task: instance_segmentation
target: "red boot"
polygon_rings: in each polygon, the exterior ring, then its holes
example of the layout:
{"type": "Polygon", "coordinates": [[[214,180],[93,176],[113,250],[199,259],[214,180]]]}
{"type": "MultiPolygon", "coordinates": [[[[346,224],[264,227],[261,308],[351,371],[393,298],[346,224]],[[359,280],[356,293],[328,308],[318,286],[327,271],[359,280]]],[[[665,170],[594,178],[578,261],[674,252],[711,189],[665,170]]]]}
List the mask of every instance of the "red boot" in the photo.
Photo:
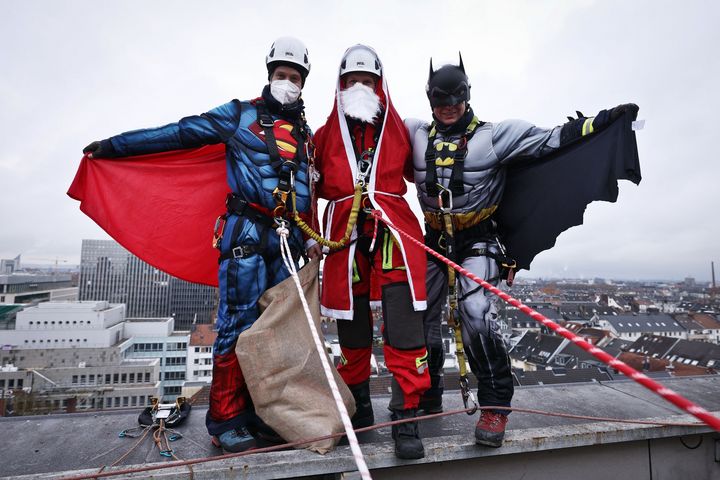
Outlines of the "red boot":
{"type": "Polygon", "coordinates": [[[477,444],[493,447],[497,448],[501,446],[504,438],[505,429],[508,419],[507,415],[496,413],[490,410],[481,410],[481,414],[475,429],[475,436],[477,444]]]}

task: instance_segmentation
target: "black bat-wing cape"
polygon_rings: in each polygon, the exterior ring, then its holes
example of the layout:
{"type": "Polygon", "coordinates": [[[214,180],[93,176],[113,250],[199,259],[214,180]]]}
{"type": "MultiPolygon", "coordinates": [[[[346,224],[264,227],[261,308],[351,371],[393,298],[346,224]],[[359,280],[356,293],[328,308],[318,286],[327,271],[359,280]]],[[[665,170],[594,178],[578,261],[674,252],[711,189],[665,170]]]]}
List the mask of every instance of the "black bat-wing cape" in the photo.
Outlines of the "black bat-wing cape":
{"type": "Polygon", "coordinates": [[[606,128],[583,138],[560,149],[545,157],[522,160],[508,166],[507,179],[504,195],[495,216],[500,234],[510,257],[516,260],[518,269],[529,269],[531,262],[537,254],[554,246],[558,235],[569,228],[583,223],[583,215],[587,205],[596,200],[616,202],[618,194],[617,179],[625,179],[639,185],[641,175],[635,133],[632,129],[633,118],[630,113],[625,113],[606,128]]]}

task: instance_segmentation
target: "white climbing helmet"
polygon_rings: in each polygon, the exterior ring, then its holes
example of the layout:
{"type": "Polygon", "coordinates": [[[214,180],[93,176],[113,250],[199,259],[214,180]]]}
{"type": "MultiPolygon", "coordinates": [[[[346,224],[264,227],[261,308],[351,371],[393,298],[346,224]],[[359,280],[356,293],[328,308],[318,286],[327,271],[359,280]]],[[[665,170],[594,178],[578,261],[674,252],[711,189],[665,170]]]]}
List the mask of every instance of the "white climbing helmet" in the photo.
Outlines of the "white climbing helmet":
{"type": "Polygon", "coordinates": [[[308,51],[304,43],[295,37],[280,37],[274,41],[266,58],[266,65],[270,76],[276,67],[284,64],[298,69],[304,79],[309,74],[311,65],[308,56],[308,51]]]}
{"type": "Polygon", "coordinates": [[[362,44],[358,44],[348,49],[343,56],[340,67],[340,76],[352,72],[367,72],[378,76],[382,76],[382,65],[377,54],[371,47],[362,44]]]}

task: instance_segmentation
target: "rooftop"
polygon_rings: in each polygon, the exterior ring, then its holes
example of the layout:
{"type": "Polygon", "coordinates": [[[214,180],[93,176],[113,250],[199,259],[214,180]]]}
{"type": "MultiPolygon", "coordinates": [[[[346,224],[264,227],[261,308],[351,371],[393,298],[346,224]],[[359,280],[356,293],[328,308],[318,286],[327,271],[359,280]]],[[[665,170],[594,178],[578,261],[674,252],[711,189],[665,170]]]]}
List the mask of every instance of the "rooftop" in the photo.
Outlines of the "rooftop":
{"type": "Polygon", "coordinates": [[[668,314],[661,313],[659,314],[643,314],[633,315],[601,316],[601,320],[604,320],[610,323],[614,329],[620,333],[627,332],[683,332],[686,330],[668,314]]]}
{"type": "MultiPolygon", "coordinates": [[[[520,478],[533,471],[533,479],[582,478],[586,480],[616,478],[719,478],[720,466],[714,459],[715,443],[710,427],[654,426],[557,417],[515,412],[511,415],[505,444],[499,450],[474,445],[472,433],[477,417],[460,414],[426,420],[420,426],[427,457],[413,462],[395,459],[389,426],[359,435],[362,450],[374,478],[439,479],[481,471],[484,478],[520,478]]],[[[91,475],[118,460],[118,467],[106,467],[103,472],[156,465],[167,461],[148,438],[120,461],[137,441],[117,436],[121,430],[135,426],[139,410],[125,411],[9,418],[0,419],[0,450],[8,461],[0,462],[0,475],[20,479],[41,477],[47,480],[71,476],[91,475]]],[[[290,477],[339,478],[341,473],[356,470],[348,445],[322,456],[302,449],[254,454],[232,458],[219,458],[220,452],[211,446],[204,426],[205,408],[195,407],[185,424],[177,429],[185,436],[171,445],[179,459],[209,459],[193,466],[193,478],[286,478],[290,477]]],[[[665,422],[695,422],[694,417],[683,415],[674,407],[634,382],[620,381],[516,388],[515,407],[621,419],[652,419],[665,422]]],[[[712,411],[720,411],[720,376],[665,378],[663,384],[712,411]]],[[[152,478],[174,479],[188,478],[188,468],[184,466],[152,471],[152,478]]],[[[388,395],[372,397],[377,422],[389,421],[388,395]]],[[[445,411],[461,408],[460,394],[456,391],[445,394],[445,411]]],[[[131,478],[148,478],[148,471],[131,478]]]]}

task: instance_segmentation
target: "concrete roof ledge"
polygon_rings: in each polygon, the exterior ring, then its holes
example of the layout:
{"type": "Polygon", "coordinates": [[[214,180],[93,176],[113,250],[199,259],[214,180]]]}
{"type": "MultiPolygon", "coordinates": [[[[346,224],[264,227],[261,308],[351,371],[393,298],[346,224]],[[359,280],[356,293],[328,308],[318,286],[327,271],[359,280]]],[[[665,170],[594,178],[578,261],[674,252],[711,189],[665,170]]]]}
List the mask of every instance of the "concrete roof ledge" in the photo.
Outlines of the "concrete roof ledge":
{"type": "MultiPolygon", "coordinates": [[[[358,435],[366,461],[375,479],[440,479],[482,470],[484,478],[496,478],[490,473],[497,472],[499,478],[523,478],[523,473],[532,472],[532,479],[558,479],[657,478],[646,473],[657,468],[683,468],[670,478],[720,478],[720,463],[714,460],[718,436],[709,426],[649,425],[560,418],[516,412],[511,415],[504,445],[496,450],[474,444],[473,428],[478,417],[461,414],[427,420],[420,427],[426,452],[426,458],[410,461],[396,459],[388,426],[358,435]]],[[[17,479],[57,479],[98,473],[100,465],[109,464],[129,449],[134,442],[117,438],[117,430],[131,426],[138,412],[125,411],[0,419],[0,427],[5,433],[0,439],[0,450],[14,461],[0,465],[0,474],[17,479]]],[[[698,423],[695,417],[684,414],[634,383],[610,382],[603,384],[517,388],[514,404],[519,407],[628,419],[639,419],[670,423],[698,423]]],[[[303,450],[263,453],[193,464],[194,479],[255,478],[340,478],[343,473],[357,470],[349,448],[346,444],[323,456],[303,450]]],[[[172,445],[178,457],[187,459],[217,456],[219,452],[209,446],[204,428],[204,408],[195,408],[185,426],[179,428],[186,437],[172,445]]],[[[720,377],[714,376],[669,379],[665,384],[720,416],[720,377]]],[[[159,461],[157,450],[150,442],[126,459],[123,465],[103,470],[109,472],[168,463],[159,461]]],[[[109,478],[141,478],[184,479],[189,477],[188,467],[180,466],[109,478]]],[[[388,396],[372,397],[377,423],[388,421],[388,396]]],[[[459,394],[451,391],[445,394],[445,407],[447,411],[461,408],[459,394]]],[[[342,478],[360,478],[352,473],[342,478]]]]}
{"type": "MultiPolygon", "coordinates": [[[[395,457],[393,442],[384,442],[361,445],[368,467],[372,470],[441,462],[452,462],[468,459],[610,444],[643,440],[703,434],[714,431],[709,427],[643,425],[615,422],[600,422],[585,424],[522,429],[508,431],[503,447],[495,449],[476,445],[469,435],[454,435],[424,439],[426,457],[419,460],[400,460],[395,457]]],[[[349,446],[340,446],[324,456],[304,450],[297,450],[255,454],[237,458],[224,459],[193,465],[194,478],[235,478],[239,475],[251,478],[288,478],[329,475],[356,471],[349,446]]],[[[173,479],[188,478],[189,469],[185,466],[149,471],[109,478],[148,478],[149,474],[154,478],[173,479]]],[[[18,476],[11,477],[20,480],[31,479],[56,479],[99,473],[96,469],[18,476]]],[[[696,419],[689,415],[650,418],[646,420],[673,423],[694,423],[696,419]]],[[[133,468],[133,466],[106,468],[105,473],[133,468]]],[[[164,465],[162,463],[149,463],[142,466],[164,465]]]]}

